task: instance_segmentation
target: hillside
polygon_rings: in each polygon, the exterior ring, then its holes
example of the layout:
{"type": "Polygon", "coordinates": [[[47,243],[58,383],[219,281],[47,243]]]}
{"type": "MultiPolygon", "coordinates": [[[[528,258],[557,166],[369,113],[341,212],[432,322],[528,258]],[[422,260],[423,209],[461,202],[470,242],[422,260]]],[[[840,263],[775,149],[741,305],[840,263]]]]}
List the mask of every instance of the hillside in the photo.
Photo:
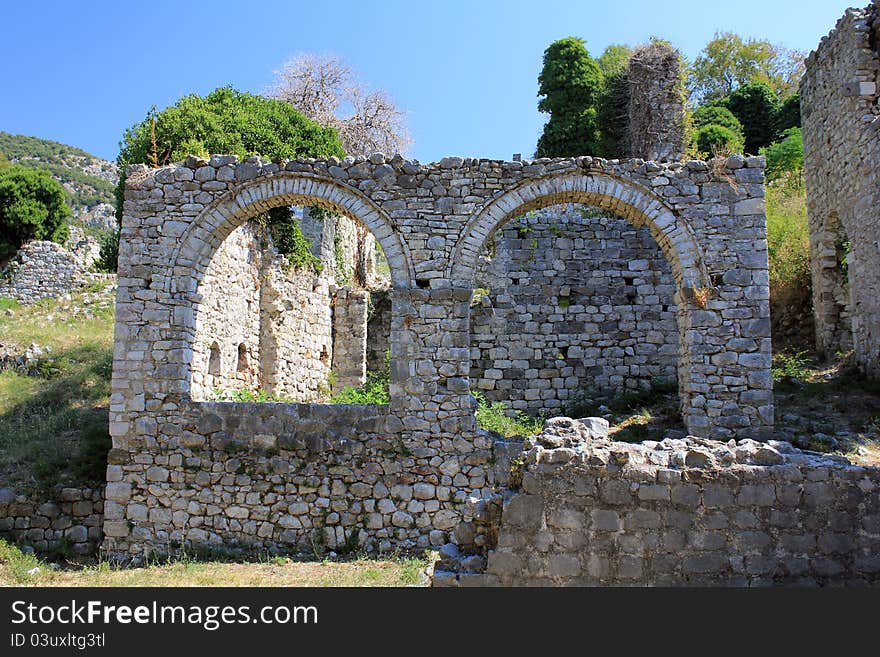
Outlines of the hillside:
{"type": "Polygon", "coordinates": [[[118,179],[116,164],[92,155],[78,148],[48,140],[21,135],[15,135],[0,131],[0,150],[10,162],[29,167],[46,169],[62,184],[69,193],[74,222],[81,225],[94,227],[99,230],[112,230],[115,226],[113,208],[114,200],[113,191],[118,179]]]}

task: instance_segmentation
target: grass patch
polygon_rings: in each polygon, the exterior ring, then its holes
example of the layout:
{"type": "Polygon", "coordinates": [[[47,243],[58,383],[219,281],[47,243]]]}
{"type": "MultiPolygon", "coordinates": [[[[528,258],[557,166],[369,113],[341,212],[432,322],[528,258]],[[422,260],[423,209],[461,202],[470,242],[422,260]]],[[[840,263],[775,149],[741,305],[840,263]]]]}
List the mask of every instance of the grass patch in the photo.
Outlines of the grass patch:
{"type": "Polygon", "coordinates": [[[496,433],[506,438],[530,436],[539,434],[543,426],[544,419],[540,417],[535,418],[517,410],[512,416],[506,405],[502,402],[498,401],[490,403],[480,391],[472,392],[478,403],[476,414],[477,425],[482,429],[496,433]]]}
{"type": "Polygon", "coordinates": [[[48,300],[20,307],[13,316],[0,315],[0,333],[7,345],[14,345],[22,350],[32,342],[51,349],[26,372],[7,370],[0,372],[0,481],[20,493],[45,493],[56,485],[89,485],[103,482],[110,443],[108,428],[108,413],[112,359],[112,304],[86,304],[82,294],[67,302],[48,300]]]}
{"type": "Polygon", "coordinates": [[[198,561],[183,559],[136,568],[120,569],[105,562],[84,566],[68,566],[59,570],[0,539],[0,585],[128,587],[191,586],[291,586],[390,587],[418,585],[422,583],[424,570],[430,565],[431,557],[417,558],[390,557],[382,559],[359,558],[340,561],[301,561],[277,556],[257,563],[232,563],[217,561],[198,561]]]}
{"type": "Polygon", "coordinates": [[[389,387],[390,371],[368,371],[366,381],[361,387],[346,387],[330,399],[331,404],[364,404],[385,405],[390,403],[389,387]]]}
{"type": "Polygon", "coordinates": [[[5,297],[0,297],[0,311],[10,309],[16,309],[20,307],[20,305],[18,301],[14,299],[5,297]]]}

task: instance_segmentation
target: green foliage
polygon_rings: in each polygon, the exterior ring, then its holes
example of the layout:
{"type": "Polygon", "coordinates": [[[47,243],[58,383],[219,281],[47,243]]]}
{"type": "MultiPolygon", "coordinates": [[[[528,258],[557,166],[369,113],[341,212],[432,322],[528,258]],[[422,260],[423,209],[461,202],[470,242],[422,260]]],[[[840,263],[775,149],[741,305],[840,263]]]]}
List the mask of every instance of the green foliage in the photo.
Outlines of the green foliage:
{"type": "Polygon", "coordinates": [[[39,575],[34,569],[41,570],[49,568],[34,555],[25,553],[17,546],[0,538],[0,564],[2,568],[4,579],[8,578],[12,581],[3,584],[26,585],[34,581],[39,575]]]}
{"type": "Polygon", "coordinates": [[[47,240],[62,243],[68,238],[68,227],[67,220],[71,213],[66,201],[66,191],[47,171],[26,168],[16,165],[0,171],[0,260],[16,251],[25,241],[34,239],[47,240]]]}
{"type": "Polygon", "coordinates": [[[366,383],[359,387],[347,387],[331,398],[330,403],[339,404],[367,404],[384,405],[389,403],[389,381],[390,377],[388,371],[368,371],[366,383]]]}
{"type": "Polygon", "coordinates": [[[106,235],[101,241],[99,258],[96,263],[96,268],[100,271],[112,273],[117,272],[120,235],[119,229],[106,235]]]}
{"type": "Polygon", "coordinates": [[[193,94],[183,97],[173,105],[161,111],[152,108],[144,120],[125,131],[118,158],[121,174],[117,191],[117,216],[121,216],[125,166],[139,162],[159,166],[184,159],[187,155],[212,153],[235,154],[242,158],[252,155],[273,158],[344,156],[344,151],[335,129],[322,126],[308,119],[290,105],[282,101],[238,91],[230,87],[220,87],[204,97],[193,94]]]}
{"type": "Polygon", "coordinates": [[[537,157],[576,156],[596,151],[598,136],[596,107],[602,88],[603,79],[600,67],[589,54],[582,39],[574,37],[568,37],[554,42],[545,50],[542,70],[538,78],[540,99],[537,109],[551,115],[539,140],[536,152],[537,157]]]}
{"type": "MultiPolygon", "coordinates": [[[[91,207],[99,203],[113,203],[113,184],[106,179],[85,173],[76,167],[84,159],[90,161],[98,159],[94,156],[80,149],[56,142],[39,138],[0,132],[0,150],[15,161],[21,166],[34,169],[45,169],[63,184],[67,184],[76,189],[68,196],[68,202],[75,208],[91,207]]],[[[0,169],[4,168],[0,161],[0,169]]]]}
{"type": "Polygon", "coordinates": [[[605,78],[602,92],[598,107],[597,123],[601,128],[599,140],[597,146],[596,155],[609,158],[621,157],[629,152],[628,139],[628,120],[629,86],[628,70],[624,67],[608,73],[605,78]]]}
{"type": "Polygon", "coordinates": [[[810,304],[811,274],[809,238],[805,193],[802,188],[796,189],[777,184],[769,184],[766,190],[766,211],[769,266],[769,283],[773,308],[794,304],[810,304]]]}
{"type": "Polygon", "coordinates": [[[768,84],[761,82],[750,82],[739,87],[724,100],[724,104],[739,121],[743,127],[743,132],[745,139],[745,151],[756,155],[762,147],[766,147],[773,141],[776,134],[776,117],[780,107],[780,103],[774,91],[768,84]]]}
{"type": "Polygon", "coordinates": [[[795,127],[785,129],[782,139],[761,150],[761,154],[765,155],[767,160],[765,172],[768,181],[772,182],[783,178],[788,186],[796,188],[803,187],[803,171],[804,161],[802,129],[795,127]]]}
{"type": "Polygon", "coordinates": [[[774,355],[771,370],[773,381],[777,383],[805,382],[810,375],[809,361],[806,352],[797,352],[793,353],[779,352],[774,355]]]}
{"type": "Polygon", "coordinates": [[[232,391],[231,392],[220,388],[215,388],[209,398],[210,401],[223,401],[243,403],[289,403],[295,401],[291,398],[283,395],[271,394],[261,388],[256,390],[244,388],[232,391]]]}
{"type": "Polygon", "coordinates": [[[707,157],[711,157],[716,153],[730,152],[731,153],[739,153],[743,152],[743,137],[725,126],[714,124],[709,124],[701,127],[697,130],[695,139],[696,145],[698,150],[707,157]]]}
{"type": "Polygon", "coordinates": [[[804,55],[772,44],[765,40],[745,39],[731,32],[723,32],[715,34],[692,64],[689,85],[695,98],[704,102],[725,97],[740,87],[757,81],[766,84],[780,97],[787,96],[795,90],[803,70],[804,55]]]}
{"type": "Polygon", "coordinates": [[[5,154],[1,151],[0,152],[0,170],[7,168],[11,166],[11,164],[5,154]]]}
{"type": "Polygon", "coordinates": [[[534,418],[529,416],[521,411],[517,411],[513,416],[509,415],[509,410],[503,402],[498,401],[490,403],[482,392],[477,391],[472,393],[477,400],[476,422],[479,427],[485,430],[494,432],[506,438],[532,436],[540,433],[544,422],[543,418],[534,418]]]}
{"type": "Polygon", "coordinates": [[[621,44],[611,44],[605,49],[600,57],[596,60],[604,78],[627,71],[629,59],[632,53],[632,49],[630,46],[621,44]]]}
{"type": "Polygon", "coordinates": [[[712,124],[724,127],[743,138],[743,127],[739,120],[725,107],[717,105],[710,105],[696,109],[693,113],[693,124],[698,128],[712,124]]]}
{"type": "Polygon", "coordinates": [[[281,254],[286,255],[290,268],[298,271],[309,268],[319,274],[322,262],[312,253],[311,245],[303,233],[299,223],[289,207],[283,206],[270,209],[266,215],[262,217],[269,229],[275,246],[281,254]]]}
{"type": "Polygon", "coordinates": [[[776,114],[774,124],[777,135],[781,136],[788,128],[801,128],[800,97],[800,93],[795,93],[785,98],[776,114]]]}

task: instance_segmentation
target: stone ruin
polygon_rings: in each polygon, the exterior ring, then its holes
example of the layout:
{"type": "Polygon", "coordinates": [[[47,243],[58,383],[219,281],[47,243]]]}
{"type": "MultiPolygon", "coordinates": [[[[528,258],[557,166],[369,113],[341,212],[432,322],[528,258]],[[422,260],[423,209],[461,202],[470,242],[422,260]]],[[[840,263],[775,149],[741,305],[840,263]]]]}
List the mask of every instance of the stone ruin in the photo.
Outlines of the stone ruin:
{"type": "Polygon", "coordinates": [[[801,84],[804,160],[808,205],[814,314],[817,348],[823,353],[830,355],[854,349],[856,363],[873,378],[880,376],[880,272],[880,172],[880,114],[878,86],[880,82],[880,7],[874,2],[863,10],[850,9],[807,59],[806,72],[801,84]]]}
{"type": "Polygon", "coordinates": [[[846,459],[799,451],[786,442],[718,441],[693,438],[631,444],[608,440],[608,422],[598,417],[579,421],[562,417],[548,420],[541,435],[530,441],[508,489],[469,504],[468,519],[454,529],[455,543],[444,546],[432,580],[433,586],[534,586],[657,585],[661,586],[878,585],[880,576],[880,468],[852,466],[846,459]]]}
{"type": "Polygon", "coordinates": [[[26,243],[0,271],[0,297],[12,298],[22,303],[32,303],[41,299],[60,296],[68,294],[93,282],[111,280],[113,276],[97,274],[92,271],[100,253],[100,247],[96,239],[86,235],[78,226],[70,226],[69,238],[64,245],[44,240],[34,240],[26,243]]]}
{"type": "MultiPolygon", "coordinates": [[[[288,551],[319,548],[385,550],[443,545],[462,518],[468,498],[489,495],[507,477],[503,456],[511,448],[475,426],[472,386],[508,395],[522,408],[559,407],[573,387],[601,382],[609,387],[635,385],[658,372],[677,375],[683,421],[690,433],[726,439],[762,437],[772,428],[767,258],[763,197],[763,159],[734,156],[711,166],[699,161],[664,163],[584,157],[513,162],[451,157],[430,165],[375,154],[369,158],[266,162],[220,155],[152,170],[138,165],[129,171],[121,239],[110,431],[113,439],[104,506],[104,548],[115,557],[136,560],[189,546],[213,549],[288,551]],[[249,368],[258,347],[234,332],[265,318],[262,300],[246,306],[253,289],[238,288],[217,271],[249,220],[275,206],[320,206],[355,219],[376,237],[389,266],[390,403],[384,406],[231,402],[206,399],[212,343],[244,344],[249,368]],[[575,216],[539,228],[530,213],[561,204],[587,204],[605,211],[587,227],[575,216]],[[505,283],[487,294],[496,316],[474,299],[478,279],[489,275],[505,283]],[[615,273],[603,279],[584,264],[604,246],[615,273]],[[491,322],[506,321],[512,339],[499,341],[491,322]],[[615,294],[628,302],[626,309],[613,307],[615,294]],[[602,332],[625,346],[604,345],[602,332]],[[571,280],[553,280],[564,269],[571,280]]],[[[297,306],[322,322],[307,303],[273,310],[275,327],[301,352],[281,369],[292,366],[300,356],[321,360],[320,342],[291,330],[304,327],[297,306]]],[[[349,355],[356,354],[359,373],[365,348],[362,332],[346,330],[349,355]]],[[[237,369],[238,345],[221,353],[220,376],[237,369]]],[[[363,327],[363,311],[336,300],[363,327]]]]}

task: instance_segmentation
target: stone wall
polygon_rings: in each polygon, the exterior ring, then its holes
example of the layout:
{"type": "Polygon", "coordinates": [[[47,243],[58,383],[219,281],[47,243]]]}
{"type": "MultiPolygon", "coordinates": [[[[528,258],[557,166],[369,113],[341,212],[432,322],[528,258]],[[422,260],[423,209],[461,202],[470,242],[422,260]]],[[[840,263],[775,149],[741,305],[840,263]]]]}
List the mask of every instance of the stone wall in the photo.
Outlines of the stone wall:
{"type": "MultiPolygon", "coordinates": [[[[110,417],[113,445],[107,497],[120,505],[105,520],[105,547],[121,558],[169,548],[170,534],[213,517],[213,544],[249,542],[280,539],[283,512],[274,506],[282,489],[288,506],[315,491],[299,488],[300,454],[279,444],[302,439],[319,451],[317,463],[332,462],[335,451],[353,454],[349,464],[320,471],[317,484],[330,504],[349,505],[352,525],[377,538],[372,547],[408,548],[438,542],[461,514],[464,498],[490,492],[495,485],[492,441],[474,426],[475,399],[471,396],[470,307],[480,256],[490,235],[507,222],[530,211],[564,203],[592,204],[649,230],[671,267],[679,337],[679,383],[684,421],[691,432],[724,437],[763,434],[772,424],[766,237],[763,196],[763,158],[732,157],[711,167],[703,162],[609,161],[588,157],[513,163],[452,157],[430,165],[375,154],[371,157],[267,163],[253,157],[241,163],[231,156],[195,158],[153,171],[140,164],[129,168],[120,250],[117,325],[110,417]],[[192,352],[200,290],[214,254],[230,233],[251,217],[279,205],[316,205],[357,218],[374,234],[388,261],[392,283],[390,403],[387,407],[366,407],[360,420],[342,406],[263,405],[259,407],[192,401],[192,352]],[[388,468],[393,484],[412,488],[412,510],[405,487],[381,530],[367,528],[370,513],[332,483],[342,476],[346,485],[365,484],[388,468]],[[268,485],[264,475],[254,476],[262,447],[274,445],[282,462],[292,463],[290,477],[268,485]],[[235,434],[233,460],[217,448],[235,434]],[[413,527],[394,525],[397,512],[412,516],[413,527]]],[[[207,535],[182,536],[184,541],[201,544],[207,535]]]]}
{"type": "Polygon", "coordinates": [[[0,272],[0,297],[14,298],[22,303],[31,303],[44,298],[54,298],[68,294],[97,280],[111,280],[113,275],[91,273],[100,254],[100,245],[95,238],[85,235],[82,229],[76,226],[69,226],[69,239],[62,245],[50,241],[36,240],[24,244],[13,259],[0,272]]]}
{"type": "Polygon", "coordinates": [[[309,268],[295,270],[274,248],[269,232],[257,222],[249,222],[233,230],[218,248],[206,270],[199,289],[199,300],[195,308],[195,332],[191,384],[192,399],[203,400],[228,397],[240,390],[263,390],[271,395],[302,402],[320,401],[329,395],[333,371],[339,386],[358,386],[364,382],[367,293],[346,287],[337,289],[336,278],[340,265],[345,265],[349,280],[357,268],[364,245],[354,221],[331,216],[319,219],[305,209],[300,219],[303,230],[321,264],[318,275],[309,268]]]}
{"type": "Polygon", "coordinates": [[[850,9],[807,59],[806,72],[801,84],[804,160],[808,206],[816,344],[820,351],[830,355],[854,346],[856,362],[871,376],[880,376],[880,300],[876,292],[880,287],[880,172],[880,115],[878,87],[880,83],[880,56],[877,43],[880,38],[880,11],[875,3],[862,10],[850,9]]]}
{"type": "Polygon", "coordinates": [[[684,158],[685,148],[685,107],[686,97],[681,67],[681,54],[673,47],[659,42],[636,48],[629,59],[628,75],[629,93],[628,120],[628,137],[632,156],[661,161],[676,161],[684,158]]]}
{"type": "Polygon", "coordinates": [[[856,467],[841,458],[799,451],[787,443],[723,442],[690,439],[630,444],[607,440],[607,422],[594,418],[583,422],[555,417],[525,454],[521,476],[512,489],[474,505],[473,519],[454,530],[461,544],[444,546],[434,585],[662,585],[880,585],[880,468],[856,467]]]}
{"type": "Polygon", "coordinates": [[[382,371],[386,366],[386,355],[390,353],[391,300],[390,290],[371,290],[370,295],[370,304],[372,309],[368,317],[366,354],[367,360],[367,369],[371,371],[382,371]]]}
{"type": "Polygon", "coordinates": [[[35,501],[25,496],[21,496],[8,489],[0,489],[0,536],[23,546],[28,546],[41,553],[64,552],[68,551],[80,555],[95,553],[103,538],[103,513],[104,507],[103,488],[60,488],[48,501],[35,501]]]}
{"type": "Polygon", "coordinates": [[[70,293],[75,286],[78,275],[82,273],[73,255],[61,245],[48,241],[35,240],[25,244],[0,275],[0,297],[13,298],[23,303],[31,303],[43,298],[56,297],[70,293]]]}
{"type": "Polygon", "coordinates": [[[366,380],[367,360],[367,323],[369,292],[360,290],[354,291],[348,287],[339,291],[335,298],[333,309],[334,352],[333,358],[334,388],[360,387],[366,380]]]}
{"type": "Polygon", "coordinates": [[[259,247],[260,241],[266,239],[265,230],[254,222],[249,222],[234,230],[219,248],[206,271],[201,290],[201,302],[196,309],[196,335],[193,345],[192,376],[192,394],[195,399],[209,399],[218,392],[229,393],[244,388],[248,389],[260,387],[262,382],[260,337],[263,252],[259,247]]]}
{"type": "Polygon", "coordinates": [[[670,267],[649,231],[585,206],[558,206],[512,221],[496,233],[491,251],[477,275],[478,298],[471,312],[472,383],[490,400],[508,402],[512,408],[535,413],[558,414],[573,394],[583,388],[608,393],[650,385],[654,378],[676,379],[676,364],[679,339],[674,281],[670,267]]]}

